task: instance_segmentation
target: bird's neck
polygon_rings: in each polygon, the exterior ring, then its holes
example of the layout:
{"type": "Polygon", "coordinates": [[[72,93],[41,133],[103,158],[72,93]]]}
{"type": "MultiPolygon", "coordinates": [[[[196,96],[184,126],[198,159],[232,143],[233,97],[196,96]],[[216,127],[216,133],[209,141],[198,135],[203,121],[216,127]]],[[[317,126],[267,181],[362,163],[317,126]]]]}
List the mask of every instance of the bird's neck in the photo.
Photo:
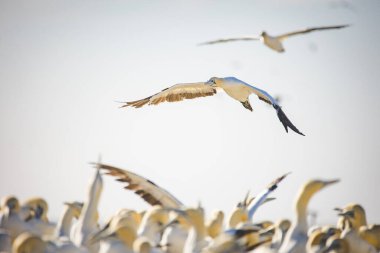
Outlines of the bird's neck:
{"type": "Polygon", "coordinates": [[[81,213],[81,215],[79,219],[83,222],[83,226],[90,229],[93,228],[97,227],[97,222],[98,216],[97,209],[100,197],[101,191],[102,190],[94,190],[98,188],[93,185],[93,186],[89,192],[88,198],[86,202],[84,204],[83,209],[81,213]]]}
{"type": "Polygon", "coordinates": [[[296,222],[298,229],[299,229],[303,232],[307,233],[308,228],[307,215],[307,208],[310,200],[313,194],[311,194],[307,192],[303,192],[301,193],[300,193],[297,199],[295,207],[296,215],[296,222]]]}
{"type": "Polygon", "coordinates": [[[57,225],[57,237],[62,237],[66,236],[68,237],[70,233],[71,225],[72,220],[74,216],[74,212],[72,210],[69,206],[66,206],[64,210],[64,212],[60,219],[58,224],[57,225]]]}

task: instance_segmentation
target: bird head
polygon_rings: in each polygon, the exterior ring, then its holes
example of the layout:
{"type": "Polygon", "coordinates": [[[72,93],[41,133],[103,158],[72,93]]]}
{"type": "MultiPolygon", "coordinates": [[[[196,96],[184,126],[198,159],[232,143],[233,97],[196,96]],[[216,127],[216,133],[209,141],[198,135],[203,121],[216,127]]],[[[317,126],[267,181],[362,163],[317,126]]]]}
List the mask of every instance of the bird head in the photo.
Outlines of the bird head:
{"type": "Polygon", "coordinates": [[[76,201],[74,202],[64,202],[64,205],[68,206],[68,208],[70,208],[73,213],[74,217],[77,219],[79,218],[81,211],[83,207],[83,203],[82,202],[78,202],[76,201]]]}
{"type": "Polygon", "coordinates": [[[8,209],[10,211],[18,211],[20,209],[20,205],[18,199],[14,196],[8,196],[4,198],[3,198],[1,202],[1,209],[8,209]]]}
{"type": "Polygon", "coordinates": [[[206,83],[206,84],[211,86],[214,87],[219,87],[221,86],[222,78],[214,77],[210,78],[206,83]]]}

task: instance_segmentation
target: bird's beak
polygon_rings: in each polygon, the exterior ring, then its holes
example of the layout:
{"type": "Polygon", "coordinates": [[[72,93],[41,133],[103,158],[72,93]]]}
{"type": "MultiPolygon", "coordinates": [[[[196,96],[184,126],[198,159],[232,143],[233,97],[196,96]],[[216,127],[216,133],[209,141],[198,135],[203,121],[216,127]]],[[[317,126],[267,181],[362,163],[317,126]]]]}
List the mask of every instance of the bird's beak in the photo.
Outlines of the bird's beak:
{"type": "Polygon", "coordinates": [[[324,186],[326,186],[334,184],[340,182],[340,179],[333,179],[335,180],[324,181],[324,186]]]}
{"type": "Polygon", "coordinates": [[[338,213],[338,216],[342,216],[346,218],[354,218],[355,214],[354,216],[354,211],[350,210],[349,211],[341,212],[338,213]]]}

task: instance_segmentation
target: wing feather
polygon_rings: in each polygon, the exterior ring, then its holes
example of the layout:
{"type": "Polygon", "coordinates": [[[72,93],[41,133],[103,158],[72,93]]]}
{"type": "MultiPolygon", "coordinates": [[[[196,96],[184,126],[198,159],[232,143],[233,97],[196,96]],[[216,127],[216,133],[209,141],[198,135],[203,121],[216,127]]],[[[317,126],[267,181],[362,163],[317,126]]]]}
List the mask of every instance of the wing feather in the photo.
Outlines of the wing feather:
{"type": "Polygon", "coordinates": [[[259,40],[259,38],[255,37],[240,37],[236,38],[231,38],[221,39],[205,42],[198,44],[199,45],[209,45],[213,44],[229,42],[238,41],[246,41],[259,40]]]}
{"type": "Polygon", "coordinates": [[[303,133],[298,130],[292,122],[291,122],[283,111],[281,107],[277,102],[270,94],[265,91],[253,86],[246,83],[243,83],[248,87],[250,87],[252,93],[256,94],[260,100],[261,100],[273,106],[277,113],[277,115],[280,121],[283,125],[287,133],[288,131],[288,127],[294,131],[295,132],[301,135],[305,135],[303,133]]]}
{"type": "Polygon", "coordinates": [[[163,102],[176,102],[181,101],[185,99],[192,99],[200,97],[212,96],[217,92],[215,88],[202,82],[198,83],[193,83],[177,84],[168,88],[167,88],[156,94],[143,99],[129,102],[125,102],[125,104],[121,107],[126,107],[131,106],[137,108],[139,108],[147,104],[150,105],[156,105],[163,102]]]}
{"type": "Polygon", "coordinates": [[[296,31],[287,33],[277,36],[277,37],[280,41],[285,39],[291,36],[308,33],[316,31],[326,30],[335,29],[339,29],[344,28],[350,26],[348,25],[339,25],[335,26],[328,26],[318,27],[308,28],[301,30],[296,31]]]}
{"type": "Polygon", "coordinates": [[[153,182],[141,176],[130,171],[125,170],[108,165],[99,163],[95,163],[95,166],[100,169],[106,171],[106,174],[115,177],[117,181],[129,184],[123,188],[131,190],[138,195],[148,203],[152,205],[160,205],[164,207],[173,208],[179,208],[183,206],[183,205],[180,201],[167,191],[159,186],[153,182]]]}

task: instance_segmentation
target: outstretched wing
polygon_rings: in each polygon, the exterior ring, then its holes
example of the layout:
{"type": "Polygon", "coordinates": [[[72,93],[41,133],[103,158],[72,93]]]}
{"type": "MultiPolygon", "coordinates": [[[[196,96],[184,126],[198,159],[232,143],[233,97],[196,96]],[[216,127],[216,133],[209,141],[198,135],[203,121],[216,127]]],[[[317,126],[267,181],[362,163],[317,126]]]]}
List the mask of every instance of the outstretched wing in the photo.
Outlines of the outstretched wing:
{"type": "Polygon", "coordinates": [[[304,136],[304,134],[297,129],[294,125],[288,118],[283,111],[280,106],[277,102],[270,94],[265,91],[253,86],[246,83],[243,83],[247,86],[251,88],[251,92],[257,95],[259,99],[273,106],[277,113],[277,115],[279,119],[283,125],[287,133],[288,131],[288,127],[297,133],[304,136]]]}
{"type": "Polygon", "coordinates": [[[137,108],[139,108],[147,104],[150,105],[156,105],[163,102],[174,102],[181,101],[185,99],[191,99],[201,97],[211,96],[216,94],[216,89],[213,87],[204,83],[203,81],[198,83],[193,83],[177,84],[168,88],[167,88],[156,94],[140,100],[127,102],[121,107],[126,107],[131,106],[137,108]]]}
{"type": "Polygon", "coordinates": [[[129,184],[123,188],[131,190],[142,198],[147,202],[152,205],[160,205],[164,207],[173,208],[179,208],[183,206],[181,202],[166,190],[157,185],[153,182],[145,178],[130,171],[125,170],[111,166],[99,163],[95,163],[96,167],[107,172],[105,173],[116,178],[116,180],[121,182],[129,184]]]}
{"type": "Polygon", "coordinates": [[[335,29],[339,29],[344,28],[350,26],[348,25],[340,25],[336,26],[330,26],[318,27],[308,28],[301,30],[296,31],[284,34],[275,37],[281,41],[291,36],[308,33],[316,31],[328,30],[335,29]]]}
{"type": "Polygon", "coordinates": [[[229,42],[238,41],[246,41],[259,40],[259,38],[255,37],[239,37],[235,38],[231,38],[221,39],[205,42],[198,44],[199,45],[209,45],[213,44],[229,42]]]}

